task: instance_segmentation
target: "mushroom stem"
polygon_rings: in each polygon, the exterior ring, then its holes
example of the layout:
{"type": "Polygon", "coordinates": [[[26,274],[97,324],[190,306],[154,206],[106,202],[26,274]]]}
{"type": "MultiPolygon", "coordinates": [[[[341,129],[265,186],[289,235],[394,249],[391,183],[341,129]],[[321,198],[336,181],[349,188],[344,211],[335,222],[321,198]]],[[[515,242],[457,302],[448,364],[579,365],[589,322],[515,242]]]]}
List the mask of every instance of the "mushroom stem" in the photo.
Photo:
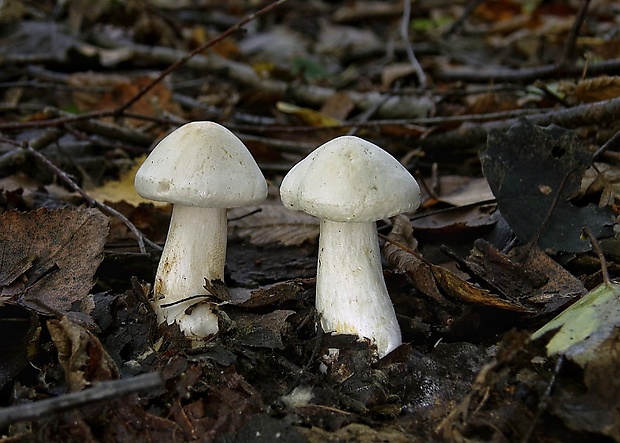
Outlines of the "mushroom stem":
{"type": "Polygon", "coordinates": [[[188,308],[201,302],[201,299],[193,299],[170,306],[163,306],[186,299],[191,296],[209,294],[205,288],[205,278],[210,281],[217,280],[224,281],[224,272],[227,238],[226,208],[205,208],[174,204],[168,234],[157,271],[154,286],[155,302],[154,307],[159,323],[166,321],[169,325],[176,321],[183,332],[191,332],[195,334],[200,331],[207,336],[218,331],[217,316],[207,309],[196,309],[190,314],[184,313],[188,308]]]}
{"type": "Polygon", "coordinates": [[[401,335],[394,309],[385,284],[381,264],[377,231],[375,222],[355,223],[337,222],[321,219],[318,260],[316,307],[321,317],[321,323],[324,331],[342,334],[353,334],[370,339],[375,343],[381,358],[401,344],[401,335]]]}

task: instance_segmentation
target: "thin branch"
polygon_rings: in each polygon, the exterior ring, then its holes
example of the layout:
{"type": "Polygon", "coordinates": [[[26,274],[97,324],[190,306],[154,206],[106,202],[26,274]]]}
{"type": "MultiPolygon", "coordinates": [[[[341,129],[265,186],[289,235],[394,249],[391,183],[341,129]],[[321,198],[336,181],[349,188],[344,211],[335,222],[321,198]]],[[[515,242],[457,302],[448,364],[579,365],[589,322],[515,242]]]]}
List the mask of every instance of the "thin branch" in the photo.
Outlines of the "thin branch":
{"type": "Polygon", "coordinates": [[[400,32],[402,41],[405,46],[406,53],[409,60],[416,73],[420,87],[424,90],[427,86],[427,82],[425,74],[422,67],[416,57],[409,39],[409,33],[411,9],[411,0],[403,0],[403,12],[401,20],[400,32]]]}
{"type": "Polygon", "coordinates": [[[469,0],[460,17],[456,20],[453,23],[443,35],[445,37],[449,36],[459,31],[463,25],[466,19],[471,15],[478,5],[482,3],[485,0],[469,0]]]}
{"type": "MultiPolygon", "coordinates": [[[[620,97],[614,99],[576,106],[572,108],[556,110],[530,116],[526,119],[537,125],[546,126],[552,124],[556,124],[569,129],[590,124],[600,124],[606,122],[615,122],[620,111],[620,97]]],[[[467,147],[471,147],[484,142],[490,130],[498,130],[505,131],[518,122],[518,118],[500,121],[495,121],[477,124],[469,124],[463,125],[457,129],[449,132],[432,134],[420,142],[424,149],[463,149],[467,147]]]]}
{"type": "Polygon", "coordinates": [[[602,154],[612,149],[616,148],[620,148],[620,130],[614,134],[609,140],[594,153],[592,157],[594,161],[598,159],[602,154]]]}
{"type": "Polygon", "coordinates": [[[45,164],[50,169],[66,184],[75,192],[76,192],[91,205],[97,207],[102,211],[119,219],[129,228],[136,238],[139,248],[141,254],[146,254],[145,242],[155,250],[161,250],[161,247],[144,236],[137,228],[134,224],[121,213],[115,209],[93,198],[71,179],[68,174],[57,166],[44,155],[27,144],[24,148],[29,154],[35,157],[45,164]]]}
{"type": "Polygon", "coordinates": [[[452,82],[456,82],[460,81],[474,83],[502,82],[530,82],[542,79],[573,77],[592,77],[605,74],[610,75],[615,75],[620,74],[620,59],[611,59],[600,62],[589,64],[585,73],[583,66],[577,65],[558,68],[557,64],[550,64],[533,67],[516,69],[502,68],[463,68],[452,66],[448,69],[439,69],[434,73],[434,77],[441,81],[452,82]]]}
{"type": "Polygon", "coordinates": [[[158,372],[139,375],[131,378],[100,382],[90,388],[77,392],[61,395],[57,397],[42,400],[32,403],[0,408],[0,428],[19,422],[38,420],[65,411],[108,400],[116,399],[139,392],[150,392],[164,388],[164,380],[162,375],[158,372]]]}
{"type": "Polygon", "coordinates": [[[563,55],[557,64],[558,68],[569,65],[575,58],[576,42],[582,25],[587,13],[590,4],[590,0],[583,0],[580,8],[577,13],[570,33],[566,41],[563,55]]]}
{"type": "MultiPolygon", "coordinates": [[[[305,84],[293,84],[289,82],[260,76],[252,66],[235,60],[225,58],[215,53],[209,53],[205,55],[198,55],[187,61],[186,66],[191,69],[204,72],[215,72],[225,76],[229,79],[259,90],[264,94],[271,95],[275,97],[286,97],[290,100],[314,106],[320,106],[339,91],[335,88],[305,84]]],[[[418,117],[427,115],[432,108],[432,103],[429,98],[416,93],[397,96],[377,91],[347,91],[347,95],[358,108],[364,110],[372,107],[379,102],[383,103],[378,110],[378,114],[386,118],[399,117],[418,117]]],[[[185,54],[181,51],[172,48],[160,47],[153,47],[144,45],[106,41],[106,46],[121,47],[131,51],[134,59],[138,59],[145,63],[173,63],[185,54]]],[[[0,123],[0,129],[4,128],[0,123]]]]}
{"type": "Polygon", "coordinates": [[[599,260],[601,268],[601,272],[604,283],[609,286],[611,285],[611,281],[608,268],[606,259],[603,251],[600,244],[590,228],[586,225],[583,229],[583,231],[588,238],[592,246],[593,250],[596,254],[599,260]]]}

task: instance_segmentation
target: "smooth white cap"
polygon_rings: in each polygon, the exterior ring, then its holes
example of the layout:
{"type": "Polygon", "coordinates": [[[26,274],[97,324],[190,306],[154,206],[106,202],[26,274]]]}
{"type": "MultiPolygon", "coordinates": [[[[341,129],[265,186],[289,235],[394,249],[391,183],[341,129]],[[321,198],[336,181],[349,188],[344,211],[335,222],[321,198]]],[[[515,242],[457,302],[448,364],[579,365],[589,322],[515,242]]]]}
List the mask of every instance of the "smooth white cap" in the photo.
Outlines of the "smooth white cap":
{"type": "Polygon", "coordinates": [[[135,180],[135,188],[140,196],[153,200],[192,206],[216,208],[229,208],[254,204],[263,201],[267,196],[267,184],[258,166],[244,144],[230,131],[217,123],[206,121],[188,123],[174,131],[160,141],[137,172],[135,180]]]}
{"type": "Polygon", "coordinates": [[[398,214],[415,210],[420,204],[420,190],[418,184],[408,171],[391,155],[374,144],[354,136],[343,136],[334,139],[320,146],[292,168],[282,181],[280,192],[282,203],[291,209],[300,210],[319,218],[340,222],[369,222],[398,214]]]}

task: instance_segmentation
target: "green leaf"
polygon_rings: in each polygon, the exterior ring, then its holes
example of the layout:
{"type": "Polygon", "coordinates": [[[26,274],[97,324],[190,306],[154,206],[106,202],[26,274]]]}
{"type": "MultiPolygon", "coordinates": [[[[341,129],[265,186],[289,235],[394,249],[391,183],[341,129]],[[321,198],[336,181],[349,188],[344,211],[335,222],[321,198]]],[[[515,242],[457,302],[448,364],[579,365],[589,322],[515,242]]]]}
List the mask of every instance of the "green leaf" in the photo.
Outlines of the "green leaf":
{"type": "Polygon", "coordinates": [[[561,354],[574,361],[583,367],[597,355],[599,346],[605,341],[620,324],[620,285],[613,283],[599,285],[533,334],[532,339],[537,339],[550,331],[558,330],[546,346],[548,356],[561,354]]]}

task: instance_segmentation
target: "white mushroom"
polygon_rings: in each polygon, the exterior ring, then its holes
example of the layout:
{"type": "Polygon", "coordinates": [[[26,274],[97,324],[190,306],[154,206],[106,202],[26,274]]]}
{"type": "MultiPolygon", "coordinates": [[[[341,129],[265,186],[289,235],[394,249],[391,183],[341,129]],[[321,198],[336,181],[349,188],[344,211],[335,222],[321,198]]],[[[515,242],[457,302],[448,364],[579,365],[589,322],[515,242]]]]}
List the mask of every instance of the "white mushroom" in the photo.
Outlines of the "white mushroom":
{"type": "Polygon", "coordinates": [[[211,122],[191,122],[179,128],[164,138],[152,151],[136,174],[135,185],[137,192],[145,198],[174,203],[168,234],[157,271],[154,286],[155,301],[154,306],[159,322],[177,323],[185,335],[194,339],[204,338],[218,331],[218,318],[203,300],[192,296],[209,294],[205,288],[205,278],[209,281],[223,281],[227,241],[226,208],[255,204],[265,199],[267,195],[267,186],[263,175],[246,147],[234,134],[219,124],[211,122]]]}
{"type": "Polygon", "coordinates": [[[326,332],[357,335],[369,339],[376,344],[379,356],[385,355],[401,344],[401,333],[383,277],[375,220],[416,209],[420,203],[420,191],[417,182],[401,164],[384,150],[369,142],[354,136],[344,136],[332,140],[319,147],[291,169],[282,182],[280,192],[283,204],[292,209],[300,210],[321,218],[316,289],[316,308],[321,317],[321,325],[326,332]]]}

